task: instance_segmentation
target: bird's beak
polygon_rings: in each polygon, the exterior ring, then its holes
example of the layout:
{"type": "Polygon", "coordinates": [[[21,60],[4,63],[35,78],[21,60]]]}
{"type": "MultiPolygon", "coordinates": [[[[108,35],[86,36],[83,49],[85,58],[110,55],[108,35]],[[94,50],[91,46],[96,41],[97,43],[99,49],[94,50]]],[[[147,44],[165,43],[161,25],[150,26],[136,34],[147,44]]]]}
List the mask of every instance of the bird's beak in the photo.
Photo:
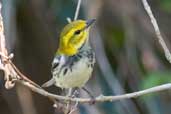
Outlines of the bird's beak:
{"type": "Polygon", "coordinates": [[[95,21],[97,19],[90,19],[86,21],[86,28],[85,26],[86,29],[90,27],[95,21]]]}

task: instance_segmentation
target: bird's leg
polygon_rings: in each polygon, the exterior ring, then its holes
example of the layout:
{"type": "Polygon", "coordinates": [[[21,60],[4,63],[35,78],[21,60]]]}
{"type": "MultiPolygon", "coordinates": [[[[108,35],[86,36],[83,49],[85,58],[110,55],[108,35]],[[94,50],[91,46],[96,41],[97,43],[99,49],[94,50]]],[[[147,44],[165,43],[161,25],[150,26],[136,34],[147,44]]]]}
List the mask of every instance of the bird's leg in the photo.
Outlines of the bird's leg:
{"type": "MultiPolygon", "coordinates": [[[[78,88],[71,88],[68,90],[68,94],[65,96],[70,97],[72,97],[73,98],[78,96],[79,94],[78,90],[80,89],[78,88]]],[[[78,108],[76,108],[78,104],[78,102],[76,102],[76,105],[75,103],[74,108],[71,108],[71,102],[67,102],[66,105],[66,107],[65,114],[72,114],[70,113],[74,111],[78,108]]]]}
{"type": "Polygon", "coordinates": [[[94,97],[89,90],[88,90],[84,87],[81,88],[92,98],[94,98],[94,97]]]}
{"type": "MultiPolygon", "coordinates": [[[[77,88],[73,88],[72,95],[71,97],[74,98],[79,96],[79,89],[81,88],[75,87],[77,88]]],[[[76,102],[72,108],[71,108],[69,113],[67,114],[72,114],[73,112],[77,110],[78,102],[76,102]]]]}
{"type": "Polygon", "coordinates": [[[90,99],[92,99],[90,104],[95,104],[95,98],[91,93],[91,92],[84,87],[81,88],[92,98],[90,99]]]}
{"type": "Polygon", "coordinates": [[[79,88],[77,86],[76,89],[75,87],[72,95],[72,98],[78,97],[79,95],[79,88]]]}
{"type": "MultiPolygon", "coordinates": [[[[71,108],[71,102],[68,101],[66,104],[66,109],[64,113],[67,114],[70,112],[71,108]]],[[[65,96],[70,97],[72,96],[72,93],[73,89],[71,87],[68,91],[68,94],[65,96]]]]}

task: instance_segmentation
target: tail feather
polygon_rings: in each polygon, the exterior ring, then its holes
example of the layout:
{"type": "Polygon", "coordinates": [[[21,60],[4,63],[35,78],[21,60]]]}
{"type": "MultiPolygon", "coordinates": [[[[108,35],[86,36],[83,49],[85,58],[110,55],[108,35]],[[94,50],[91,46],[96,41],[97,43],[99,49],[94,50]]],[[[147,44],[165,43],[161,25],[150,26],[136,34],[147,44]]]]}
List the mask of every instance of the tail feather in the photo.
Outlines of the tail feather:
{"type": "Polygon", "coordinates": [[[43,84],[41,87],[43,87],[43,88],[51,86],[55,84],[55,79],[53,78],[43,84]]]}

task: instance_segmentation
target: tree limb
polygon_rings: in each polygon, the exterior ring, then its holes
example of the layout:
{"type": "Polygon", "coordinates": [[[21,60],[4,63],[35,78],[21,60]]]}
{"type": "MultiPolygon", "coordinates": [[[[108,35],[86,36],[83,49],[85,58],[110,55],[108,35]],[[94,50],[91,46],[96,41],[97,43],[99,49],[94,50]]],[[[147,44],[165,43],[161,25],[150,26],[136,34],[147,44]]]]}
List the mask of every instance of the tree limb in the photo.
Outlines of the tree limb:
{"type": "Polygon", "coordinates": [[[158,25],[156,20],[154,16],[148,3],[147,0],[142,0],[143,5],[147,13],[150,18],[152,24],[154,28],[156,36],[157,36],[158,40],[164,51],[166,59],[171,63],[171,54],[162,36],[158,25]]]}
{"type": "MultiPolygon", "coordinates": [[[[157,86],[147,89],[136,92],[120,95],[112,96],[108,96],[100,95],[94,99],[93,99],[96,102],[101,102],[112,101],[110,102],[114,101],[126,99],[133,98],[135,98],[146,94],[158,92],[171,89],[171,83],[166,83],[168,84],[162,84],[164,85],[157,86]]],[[[60,100],[62,100],[66,102],[68,101],[72,102],[85,103],[91,103],[92,101],[92,99],[91,98],[74,98],[63,96],[58,95],[50,93],[42,89],[38,88],[33,85],[32,85],[29,83],[24,81],[20,81],[16,80],[23,85],[27,86],[29,88],[33,91],[44,96],[55,99],[60,100]]]]}

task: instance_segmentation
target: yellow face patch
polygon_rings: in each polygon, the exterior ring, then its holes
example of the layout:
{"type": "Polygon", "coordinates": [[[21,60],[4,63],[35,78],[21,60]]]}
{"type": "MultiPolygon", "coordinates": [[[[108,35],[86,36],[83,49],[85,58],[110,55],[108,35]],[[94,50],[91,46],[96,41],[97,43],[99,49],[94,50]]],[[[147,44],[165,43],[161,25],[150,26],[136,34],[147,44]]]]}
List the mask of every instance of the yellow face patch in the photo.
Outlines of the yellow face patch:
{"type": "Polygon", "coordinates": [[[77,20],[77,21],[72,22],[65,26],[62,32],[61,33],[60,38],[60,42],[59,46],[58,53],[63,54],[70,56],[71,56],[77,53],[79,48],[83,45],[86,40],[88,36],[88,31],[89,30],[85,29],[86,25],[86,21],[81,20],[77,20]]]}

